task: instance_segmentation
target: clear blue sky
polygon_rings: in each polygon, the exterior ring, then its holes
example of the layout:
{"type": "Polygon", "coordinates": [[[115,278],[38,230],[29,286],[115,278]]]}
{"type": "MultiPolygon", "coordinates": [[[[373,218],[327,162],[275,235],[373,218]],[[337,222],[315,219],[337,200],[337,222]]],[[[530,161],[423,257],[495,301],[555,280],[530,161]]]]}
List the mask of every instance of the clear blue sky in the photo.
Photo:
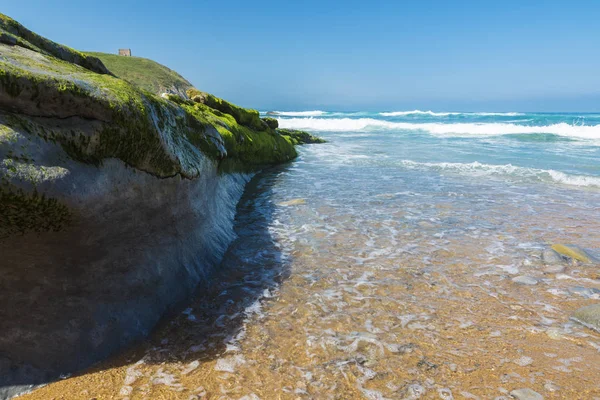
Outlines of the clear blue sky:
{"type": "Polygon", "coordinates": [[[329,1],[325,0],[285,1],[208,1],[202,0],[170,2],[162,0],[130,1],[29,0],[5,2],[0,10],[42,35],[81,50],[116,52],[119,47],[130,47],[135,55],[153,59],[178,71],[199,88],[243,105],[260,109],[397,110],[421,108],[439,110],[600,111],[600,1],[512,1],[400,1],[329,1]]]}

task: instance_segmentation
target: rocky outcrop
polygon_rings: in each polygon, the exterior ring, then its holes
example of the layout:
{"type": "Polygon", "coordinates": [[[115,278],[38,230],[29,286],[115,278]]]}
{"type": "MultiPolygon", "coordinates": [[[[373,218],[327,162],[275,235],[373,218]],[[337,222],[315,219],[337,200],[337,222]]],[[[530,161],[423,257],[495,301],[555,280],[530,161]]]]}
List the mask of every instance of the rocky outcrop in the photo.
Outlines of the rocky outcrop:
{"type": "Polygon", "coordinates": [[[0,267],[0,400],[87,366],[146,335],[164,314],[191,295],[198,285],[206,282],[233,238],[232,226],[237,202],[250,175],[259,167],[289,161],[295,157],[294,140],[268,127],[254,110],[246,110],[209,94],[204,101],[186,100],[177,95],[157,96],[111,74],[99,60],[40,37],[0,13],[0,267]]]}
{"type": "Polygon", "coordinates": [[[286,129],[278,129],[277,132],[281,135],[289,139],[292,143],[296,145],[307,144],[311,144],[326,143],[323,139],[310,134],[307,132],[298,130],[286,129]]]}
{"type": "Polygon", "coordinates": [[[261,119],[266,123],[269,128],[273,129],[277,129],[279,126],[278,120],[274,118],[266,117],[261,119]]]}
{"type": "Polygon", "coordinates": [[[270,127],[263,121],[261,119],[258,111],[246,109],[242,108],[208,93],[202,92],[195,89],[191,89],[187,91],[188,97],[197,103],[202,104],[226,114],[233,116],[237,123],[246,127],[260,131],[266,130],[270,127]]]}

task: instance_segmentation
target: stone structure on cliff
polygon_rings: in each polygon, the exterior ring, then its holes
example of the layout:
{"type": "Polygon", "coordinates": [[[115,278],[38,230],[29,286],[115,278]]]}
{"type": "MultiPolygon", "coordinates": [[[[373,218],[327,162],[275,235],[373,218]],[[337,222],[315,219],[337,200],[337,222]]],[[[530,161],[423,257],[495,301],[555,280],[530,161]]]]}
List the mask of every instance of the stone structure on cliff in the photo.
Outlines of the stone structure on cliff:
{"type": "Polygon", "coordinates": [[[121,56],[126,56],[131,57],[131,49],[119,49],[118,54],[121,56]]]}

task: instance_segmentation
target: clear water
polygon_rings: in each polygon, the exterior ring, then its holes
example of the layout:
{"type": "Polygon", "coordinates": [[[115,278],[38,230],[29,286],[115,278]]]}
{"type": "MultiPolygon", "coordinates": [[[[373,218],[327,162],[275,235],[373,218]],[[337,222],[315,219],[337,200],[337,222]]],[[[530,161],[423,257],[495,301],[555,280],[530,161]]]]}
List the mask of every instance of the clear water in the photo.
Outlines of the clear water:
{"type": "Polygon", "coordinates": [[[600,115],[572,114],[441,114],[415,112],[402,114],[313,112],[309,115],[293,113],[278,116],[281,127],[306,129],[326,139],[329,143],[299,147],[300,158],[289,165],[265,171],[254,178],[240,203],[236,223],[236,236],[210,289],[200,294],[184,313],[159,330],[155,338],[143,348],[107,368],[34,392],[40,398],[51,393],[76,393],[85,386],[87,397],[120,394],[133,398],[314,399],[408,399],[427,398],[508,399],[510,391],[527,387],[549,398],[589,399],[600,397],[600,335],[569,320],[573,309],[600,302],[600,271],[597,264],[566,264],[563,270],[547,270],[540,253],[553,243],[572,243],[594,252],[600,248],[600,115]],[[535,284],[522,285],[512,279],[529,276],[535,284]]]}

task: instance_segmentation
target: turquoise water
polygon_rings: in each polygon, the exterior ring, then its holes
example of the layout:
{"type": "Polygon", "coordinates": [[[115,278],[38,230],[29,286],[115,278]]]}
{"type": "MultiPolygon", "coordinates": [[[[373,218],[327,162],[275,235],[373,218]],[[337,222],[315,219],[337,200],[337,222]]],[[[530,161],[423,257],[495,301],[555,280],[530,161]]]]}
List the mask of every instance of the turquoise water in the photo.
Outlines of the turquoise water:
{"type": "Polygon", "coordinates": [[[600,188],[600,114],[588,114],[568,113],[563,114],[523,113],[439,113],[415,111],[414,112],[350,113],[313,112],[308,116],[296,113],[287,113],[279,116],[280,126],[287,128],[306,129],[325,137],[339,146],[341,153],[347,152],[348,157],[365,156],[364,164],[418,171],[436,171],[440,173],[452,173],[469,177],[492,177],[511,181],[538,182],[596,188],[600,188]]]}

